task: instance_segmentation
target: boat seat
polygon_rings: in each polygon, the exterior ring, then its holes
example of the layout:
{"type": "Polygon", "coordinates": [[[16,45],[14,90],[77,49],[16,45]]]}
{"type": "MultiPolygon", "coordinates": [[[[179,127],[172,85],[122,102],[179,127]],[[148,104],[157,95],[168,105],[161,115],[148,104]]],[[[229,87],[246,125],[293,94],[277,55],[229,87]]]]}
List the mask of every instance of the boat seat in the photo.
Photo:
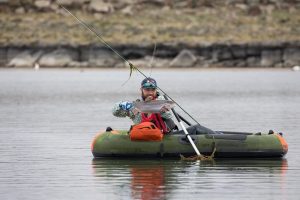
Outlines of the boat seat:
{"type": "MultiPolygon", "coordinates": [[[[210,134],[218,134],[218,133],[210,129],[200,125],[201,124],[196,124],[198,125],[193,125],[189,127],[186,128],[189,134],[192,135],[210,134]]],[[[183,130],[178,130],[180,131],[174,131],[170,133],[172,134],[178,134],[183,135],[185,134],[183,130]]]]}

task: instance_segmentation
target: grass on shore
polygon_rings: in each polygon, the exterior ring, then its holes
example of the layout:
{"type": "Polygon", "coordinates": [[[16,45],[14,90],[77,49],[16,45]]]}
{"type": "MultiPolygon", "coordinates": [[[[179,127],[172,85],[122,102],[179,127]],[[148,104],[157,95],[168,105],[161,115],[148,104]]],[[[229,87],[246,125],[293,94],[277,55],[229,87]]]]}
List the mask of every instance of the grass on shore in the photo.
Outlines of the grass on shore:
{"type": "MultiPolygon", "coordinates": [[[[147,9],[140,11],[136,11],[131,15],[126,15],[120,12],[107,15],[93,15],[86,13],[74,12],[78,17],[94,27],[103,37],[108,42],[112,44],[147,44],[156,42],[159,43],[185,43],[190,45],[208,43],[241,43],[291,41],[300,41],[300,17],[298,10],[274,10],[272,13],[255,16],[249,16],[244,11],[236,9],[234,10],[224,7],[219,8],[194,10],[188,9],[183,10],[153,9],[147,9]]],[[[30,13],[22,14],[0,13],[0,45],[60,45],[64,44],[81,45],[95,44],[99,42],[93,34],[86,30],[73,18],[69,15],[65,14],[49,13],[30,13]]]]}

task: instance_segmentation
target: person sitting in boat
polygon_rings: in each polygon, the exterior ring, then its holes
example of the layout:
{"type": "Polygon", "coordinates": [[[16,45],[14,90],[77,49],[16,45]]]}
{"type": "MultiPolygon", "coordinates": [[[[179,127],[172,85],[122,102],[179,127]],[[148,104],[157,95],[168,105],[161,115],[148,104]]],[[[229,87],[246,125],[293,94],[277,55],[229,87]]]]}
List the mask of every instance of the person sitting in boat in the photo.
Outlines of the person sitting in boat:
{"type": "MultiPolygon", "coordinates": [[[[133,102],[126,101],[122,101],[115,104],[112,111],[113,115],[117,117],[128,117],[132,120],[134,124],[138,124],[142,122],[153,122],[158,128],[162,130],[163,133],[169,133],[172,129],[177,129],[176,125],[172,119],[173,117],[172,113],[167,106],[163,106],[160,111],[160,113],[142,113],[135,109],[133,102]]],[[[157,82],[152,78],[145,78],[141,83],[141,95],[142,101],[146,102],[154,100],[164,100],[164,97],[160,95],[157,89],[157,82]]],[[[136,101],[141,101],[139,99],[136,101]]]]}

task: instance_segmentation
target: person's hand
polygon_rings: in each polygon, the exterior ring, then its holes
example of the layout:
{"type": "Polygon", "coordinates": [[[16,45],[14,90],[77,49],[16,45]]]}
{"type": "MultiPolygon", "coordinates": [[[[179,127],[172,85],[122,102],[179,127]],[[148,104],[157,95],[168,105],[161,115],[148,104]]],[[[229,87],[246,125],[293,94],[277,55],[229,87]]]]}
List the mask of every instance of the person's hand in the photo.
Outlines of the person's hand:
{"type": "Polygon", "coordinates": [[[124,101],[125,102],[121,102],[119,105],[119,107],[123,110],[128,111],[132,109],[133,107],[133,103],[132,102],[124,101]]]}
{"type": "Polygon", "coordinates": [[[171,106],[169,104],[165,104],[165,106],[164,104],[160,110],[161,113],[164,113],[171,110],[171,106]]]}

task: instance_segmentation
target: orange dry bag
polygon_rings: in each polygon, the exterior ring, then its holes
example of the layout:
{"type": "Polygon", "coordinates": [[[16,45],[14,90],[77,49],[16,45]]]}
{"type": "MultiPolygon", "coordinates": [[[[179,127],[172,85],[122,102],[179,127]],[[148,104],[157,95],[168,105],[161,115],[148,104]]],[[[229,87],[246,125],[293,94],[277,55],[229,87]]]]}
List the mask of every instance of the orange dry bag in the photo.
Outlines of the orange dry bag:
{"type": "Polygon", "coordinates": [[[130,139],[134,141],[161,141],[163,137],[163,135],[162,131],[155,126],[154,123],[150,122],[142,122],[142,123],[135,125],[132,126],[130,130],[130,139]]]}

